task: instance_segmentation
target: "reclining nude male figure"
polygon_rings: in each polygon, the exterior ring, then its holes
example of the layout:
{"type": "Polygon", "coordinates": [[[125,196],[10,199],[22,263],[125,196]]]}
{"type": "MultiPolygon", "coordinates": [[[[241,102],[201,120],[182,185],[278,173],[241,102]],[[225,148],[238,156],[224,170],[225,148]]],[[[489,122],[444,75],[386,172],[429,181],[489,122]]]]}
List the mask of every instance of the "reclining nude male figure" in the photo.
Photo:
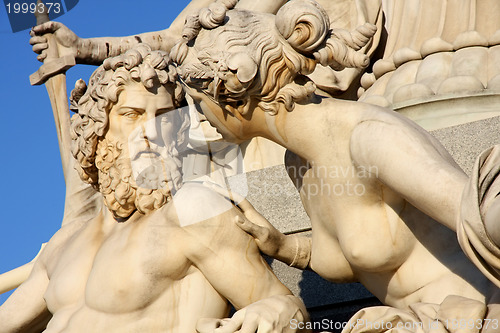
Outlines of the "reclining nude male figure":
{"type": "MultiPolygon", "coordinates": [[[[203,10],[186,21],[183,37],[172,49],[171,55],[186,93],[198,102],[206,117],[228,141],[239,143],[256,136],[262,136],[288,148],[285,163],[312,223],[312,238],[282,235],[244,200],[240,206],[249,220],[240,219],[239,226],[256,236],[261,251],[294,266],[311,269],[331,282],[360,282],[386,305],[400,310],[416,319],[423,313],[435,319],[466,317],[471,320],[496,319],[496,327],[486,328],[493,331],[498,328],[500,291],[499,254],[500,235],[497,225],[500,202],[494,190],[486,193],[476,216],[469,213],[475,198],[462,193],[471,193],[468,178],[438,141],[412,121],[390,110],[373,105],[316,96],[314,83],[306,77],[320,63],[340,70],[345,67],[360,67],[368,65],[368,58],[358,51],[375,32],[371,25],[361,26],[349,35],[342,31],[330,31],[326,12],[313,0],[292,0],[273,15],[226,8],[225,13],[214,5],[208,9],[212,16],[203,10]],[[475,217],[484,218],[483,230],[474,235],[475,221],[475,217]],[[415,306],[426,302],[426,311],[409,311],[415,306]],[[495,241],[497,248],[489,251],[495,241]],[[339,186],[345,190],[339,195],[339,186]]],[[[372,320],[390,310],[374,308],[372,320]]],[[[479,165],[488,158],[482,154],[479,165]]],[[[498,190],[498,182],[492,184],[498,190]]]]}
{"type": "Polygon", "coordinates": [[[187,112],[180,112],[180,95],[176,93],[175,74],[165,53],[142,44],[120,56],[108,59],[91,76],[88,87],[81,82],[72,94],[78,109],[71,122],[72,152],[77,161],[76,168],[82,180],[90,184],[102,195],[103,205],[97,215],[89,220],[78,220],[65,224],[49,241],[35,262],[31,275],[0,308],[0,332],[196,332],[224,332],[231,304],[238,310],[231,319],[235,328],[229,332],[300,332],[289,327],[290,320],[307,321],[307,314],[302,302],[279,282],[261,256],[253,239],[233,223],[235,216],[242,215],[227,199],[202,184],[182,183],[180,152],[187,143],[189,116],[187,112]]]}

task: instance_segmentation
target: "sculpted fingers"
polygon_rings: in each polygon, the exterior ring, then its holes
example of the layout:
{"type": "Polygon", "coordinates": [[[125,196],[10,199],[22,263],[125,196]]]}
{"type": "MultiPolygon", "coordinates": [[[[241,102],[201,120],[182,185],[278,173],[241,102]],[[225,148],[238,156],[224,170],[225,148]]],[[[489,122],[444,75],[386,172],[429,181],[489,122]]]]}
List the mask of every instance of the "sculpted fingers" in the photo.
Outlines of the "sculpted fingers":
{"type": "Polygon", "coordinates": [[[244,308],[235,313],[235,315],[230,319],[226,319],[222,326],[218,328],[212,332],[216,333],[278,333],[279,332],[273,329],[273,321],[269,319],[267,314],[260,312],[249,312],[244,308]]]}
{"type": "Polygon", "coordinates": [[[239,329],[241,328],[245,318],[246,309],[241,309],[234,314],[232,318],[224,319],[222,323],[221,322],[221,326],[213,331],[215,333],[231,333],[240,332],[239,329]]]}
{"type": "Polygon", "coordinates": [[[37,60],[43,62],[47,56],[48,45],[47,38],[42,35],[49,33],[53,33],[63,25],[61,23],[55,22],[50,21],[34,27],[31,29],[30,34],[31,38],[29,42],[33,46],[32,49],[37,55],[38,53],[37,60]]]}
{"type": "Polygon", "coordinates": [[[276,256],[279,250],[282,241],[281,236],[283,236],[280,232],[275,229],[271,229],[265,226],[261,226],[241,216],[236,216],[235,221],[236,225],[249,234],[255,239],[255,241],[261,252],[272,257],[276,256]]]}
{"type": "Polygon", "coordinates": [[[43,62],[43,61],[46,57],[46,51],[48,47],[47,39],[44,37],[35,35],[32,30],[30,33],[32,36],[29,41],[30,45],[33,45],[32,49],[36,54],[40,54],[37,56],[37,60],[43,62]]]}
{"type": "Polygon", "coordinates": [[[40,36],[33,35],[30,39],[29,41],[30,45],[34,45],[44,43],[48,42],[47,41],[46,37],[40,36]]]}
{"type": "Polygon", "coordinates": [[[276,326],[280,324],[278,316],[270,308],[269,311],[257,313],[251,313],[245,321],[241,328],[240,333],[282,333],[283,331],[276,326]]]}
{"type": "MultiPolygon", "coordinates": [[[[63,55],[72,55],[76,57],[78,53],[77,49],[80,42],[80,38],[64,25],[58,22],[51,21],[39,25],[32,28],[30,34],[33,38],[29,42],[33,45],[48,42],[41,39],[45,34],[52,34],[55,38],[55,39],[59,53],[63,52],[63,55]]],[[[32,49],[37,53],[43,52],[48,47],[40,45],[32,49]]],[[[59,56],[63,56],[60,53],[59,56]]],[[[49,48],[53,46],[48,46],[49,48]]]]}
{"type": "MultiPolygon", "coordinates": [[[[257,304],[255,303],[249,306],[245,314],[244,319],[242,318],[241,328],[236,332],[241,333],[280,333],[283,331],[277,328],[277,326],[280,326],[279,314],[275,312],[275,310],[267,304],[260,302],[262,304],[257,304]]],[[[230,331],[232,333],[235,331],[230,331]]],[[[241,311],[245,309],[239,310],[241,311]]]]}
{"type": "Polygon", "coordinates": [[[254,223],[247,219],[240,216],[236,216],[235,220],[238,227],[239,227],[243,230],[251,235],[255,238],[262,242],[264,242],[268,240],[269,236],[269,230],[254,223]]]}
{"type": "Polygon", "coordinates": [[[47,56],[45,52],[42,52],[38,57],[37,55],[37,60],[41,62],[43,62],[45,60],[46,56],[47,56]]]}
{"type": "Polygon", "coordinates": [[[43,35],[49,33],[53,33],[62,26],[62,24],[58,22],[50,21],[36,26],[32,28],[30,34],[32,33],[35,35],[43,35]]]}
{"type": "Polygon", "coordinates": [[[245,307],[236,312],[232,318],[219,321],[215,326],[213,322],[204,322],[205,326],[207,330],[203,331],[200,330],[201,321],[198,322],[197,329],[199,333],[271,333],[298,332],[295,328],[290,327],[290,323],[291,319],[298,319],[301,323],[304,319],[301,312],[302,302],[296,303],[296,298],[290,295],[276,295],[260,300],[245,307]]]}
{"type": "Polygon", "coordinates": [[[254,332],[263,333],[273,333],[270,331],[266,330],[264,331],[260,329],[259,321],[260,321],[259,315],[255,313],[251,313],[246,316],[246,317],[244,322],[241,327],[241,328],[238,333],[256,333],[254,332]]]}
{"type": "MultiPolygon", "coordinates": [[[[37,42],[32,44],[33,45],[32,49],[34,53],[41,54],[46,48],[47,50],[48,44],[45,42],[37,42]]],[[[31,45],[31,41],[30,39],[30,43],[31,45]]],[[[42,38],[44,37],[39,37],[42,38]]]]}

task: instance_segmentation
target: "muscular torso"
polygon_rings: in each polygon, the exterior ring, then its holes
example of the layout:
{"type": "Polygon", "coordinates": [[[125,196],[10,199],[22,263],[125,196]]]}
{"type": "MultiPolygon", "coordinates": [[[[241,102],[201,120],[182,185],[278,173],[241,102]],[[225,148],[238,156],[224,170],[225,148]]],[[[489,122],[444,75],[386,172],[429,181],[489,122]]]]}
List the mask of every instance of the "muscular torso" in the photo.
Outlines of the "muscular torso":
{"type": "MultiPolygon", "coordinates": [[[[289,153],[286,164],[293,176],[298,175],[296,182],[304,207],[311,219],[313,233],[311,263],[311,268],[325,278],[335,282],[358,281],[362,283],[385,304],[402,308],[416,302],[440,303],[447,295],[455,294],[483,301],[491,295],[492,285],[469,261],[462,252],[456,239],[456,234],[417,209],[401,196],[378,179],[378,165],[364,166],[355,165],[350,147],[353,131],[360,123],[371,121],[372,113],[360,111],[356,113],[356,109],[326,115],[335,119],[323,119],[317,123],[328,125],[317,130],[322,133],[323,149],[316,159],[310,159],[307,167],[304,159],[289,153]],[[301,175],[295,171],[301,168],[307,171],[301,175]],[[332,141],[324,145],[325,137],[332,141]]],[[[388,117],[382,121],[398,121],[388,117]]]]}
{"type": "Polygon", "coordinates": [[[198,318],[212,317],[219,318],[227,314],[228,304],[214,289],[199,270],[188,260],[183,252],[184,232],[178,225],[169,203],[159,211],[147,216],[137,215],[122,223],[107,220],[102,214],[89,222],[67,226],[55,236],[52,247],[47,249],[45,258],[49,284],[44,297],[49,311],[54,315],[45,332],[194,332],[198,318]]]}

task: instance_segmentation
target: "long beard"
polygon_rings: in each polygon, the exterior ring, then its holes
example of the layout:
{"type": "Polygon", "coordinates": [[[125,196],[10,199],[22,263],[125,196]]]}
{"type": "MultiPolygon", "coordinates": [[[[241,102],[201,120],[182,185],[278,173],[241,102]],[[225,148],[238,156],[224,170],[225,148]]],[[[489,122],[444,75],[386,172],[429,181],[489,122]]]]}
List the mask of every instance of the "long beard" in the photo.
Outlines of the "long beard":
{"type": "Polygon", "coordinates": [[[160,208],[171,200],[173,191],[178,190],[182,183],[182,176],[180,172],[181,161],[176,152],[169,152],[168,156],[162,156],[162,159],[152,159],[151,164],[146,167],[134,177],[131,163],[126,144],[102,139],[98,145],[95,163],[98,170],[99,190],[103,195],[105,204],[115,217],[127,218],[136,210],[143,214],[147,214],[160,208]]]}

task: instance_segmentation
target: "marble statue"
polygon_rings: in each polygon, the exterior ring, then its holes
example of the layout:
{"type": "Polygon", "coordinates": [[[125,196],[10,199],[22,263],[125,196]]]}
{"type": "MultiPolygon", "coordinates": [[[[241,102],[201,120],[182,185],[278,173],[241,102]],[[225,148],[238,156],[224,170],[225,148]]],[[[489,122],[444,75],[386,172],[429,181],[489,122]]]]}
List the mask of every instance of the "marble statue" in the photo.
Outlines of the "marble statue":
{"type": "MultiPolygon", "coordinates": [[[[224,36],[225,25],[210,16],[222,15],[220,5],[212,4],[199,15],[213,22],[196,27],[196,18],[191,17],[191,30],[182,31],[183,20],[189,12],[209,5],[212,0],[194,0],[167,30],[127,37],[80,39],[61,24],[53,22],[34,28],[31,42],[41,61],[45,58],[47,46],[42,33],[53,32],[61,49],[74,55],[78,63],[100,64],[106,57],[121,54],[140,42],[147,42],[155,49],[170,51],[180,35],[186,38],[173,49],[186,91],[203,109],[208,119],[228,140],[247,143],[249,138],[262,136],[287,148],[286,165],[313,224],[313,239],[282,236],[243,199],[239,205],[249,219],[241,219],[240,227],[254,235],[261,250],[296,267],[312,269],[333,282],[360,281],[389,308],[363,312],[352,319],[385,320],[392,315],[418,322],[462,316],[499,319],[500,311],[497,307],[499,279],[500,236],[495,224],[498,208],[495,174],[498,148],[487,151],[477,161],[474,173],[469,180],[440,144],[412,122],[378,106],[389,107],[412,118],[427,129],[498,115],[496,110],[483,105],[481,101],[496,101],[499,68],[497,56],[500,7],[496,1],[359,0],[355,1],[318,0],[327,12],[314,5],[322,14],[310,14],[309,5],[296,2],[280,10],[275,29],[270,17],[256,13],[229,11],[222,17],[231,17],[236,27],[246,14],[258,21],[251,36],[274,35],[266,39],[255,37],[256,43],[228,45],[212,36],[224,36]],[[463,114],[460,107],[453,109],[459,99],[474,101],[474,114],[463,114]],[[328,39],[328,29],[341,27],[353,31],[354,38],[339,29],[328,39]],[[297,17],[298,26],[283,21],[279,17],[297,17]],[[358,104],[326,97],[332,96],[362,101],[358,104]],[[261,45],[278,45],[276,55],[261,45]],[[306,47],[308,33],[318,38],[306,47]],[[435,105],[427,110],[416,110],[420,104],[435,105]],[[261,20],[267,22],[267,31],[258,30],[261,20]],[[275,59],[284,59],[285,64],[275,64],[275,59]],[[308,15],[319,17],[311,24],[308,15]],[[373,63],[364,74],[369,58],[373,63]],[[194,46],[184,43],[189,39],[194,40],[194,46]],[[345,51],[348,61],[338,54],[345,51]]],[[[276,14],[286,1],[242,1],[235,8],[276,14]]],[[[243,32],[235,40],[248,38],[243,32]]]]}
{"type": "Polygon", "coordinates": [[[316,2],[296,0],[287,3],[274,15],[235,9],[223,1],[212,5],[187,19],[182,39],[172,48],[171,55],[185,90],[201,107],[208,120],[230,142],[243,142],[255,136],[262,136],[288,148],[285,165],[298,190],[312,225],[312,239],[281,235],[247,203],[240,206],[250,220],[241,219],[240,227],[255,235],[262,251],[291,265],[311,269],[332,282],[359,281],[387,306],[409,312],[407,316],[417,316],[419,308],[434,320],[452,319],[456,315],[467,315],[466,320],[500,319],[500,309],[497,304],[500,296],[498,273],[498,229],[495,223],[483,223],[497,218],[487,210],[497,211],[498,199],[494,190],[488,196],[487,205],[480,207],[479,219],[487,236],[468,231],[468,219],[461,196],[469,179],[438,141],[413,122],[391,110],[370,104],[321,97],[315,94],[315,84],[306,77],[319,63],[337,68],[366,66],[369,59],[359,49],[374,32],[371,25],[361,26],[350,34],[330,28],[327,13],[316,2]],[[476,255],[475,265],[464,255],[456,236],[463,238],[464,228],[469,238],[470,251],[476,255]]]}
{"type": "Polygon", "coordinates": [[[188,112],[181,108],[182,90],[176,89],[175,76],[166,53],[151,50],[149,46],[142,44],[122,55],[108,59],[91,76],[88,87],[81,81],[72,93],[73,104],[78,110],[71,120],[72,152],[80,178],[100,193],[103,204],[95,217],[65,224],[46,245],[36,261],[29,277],[0,308],[0,332],[102,332],[106,331],[169,332],[213,332],[218,326],[221,331],[301,332],[288,326],[291,319],[305,321],[308,315],[301,301],[279,282],[261,256],[253,239],[234,224],[233,219],[241,213],[226,199],[199,182],[182,182],[181,154],[186,144],[190,121],[188,112]],[[229,314],[229,302],[238,310],[231,319],[221,320],[229,314]]]}

